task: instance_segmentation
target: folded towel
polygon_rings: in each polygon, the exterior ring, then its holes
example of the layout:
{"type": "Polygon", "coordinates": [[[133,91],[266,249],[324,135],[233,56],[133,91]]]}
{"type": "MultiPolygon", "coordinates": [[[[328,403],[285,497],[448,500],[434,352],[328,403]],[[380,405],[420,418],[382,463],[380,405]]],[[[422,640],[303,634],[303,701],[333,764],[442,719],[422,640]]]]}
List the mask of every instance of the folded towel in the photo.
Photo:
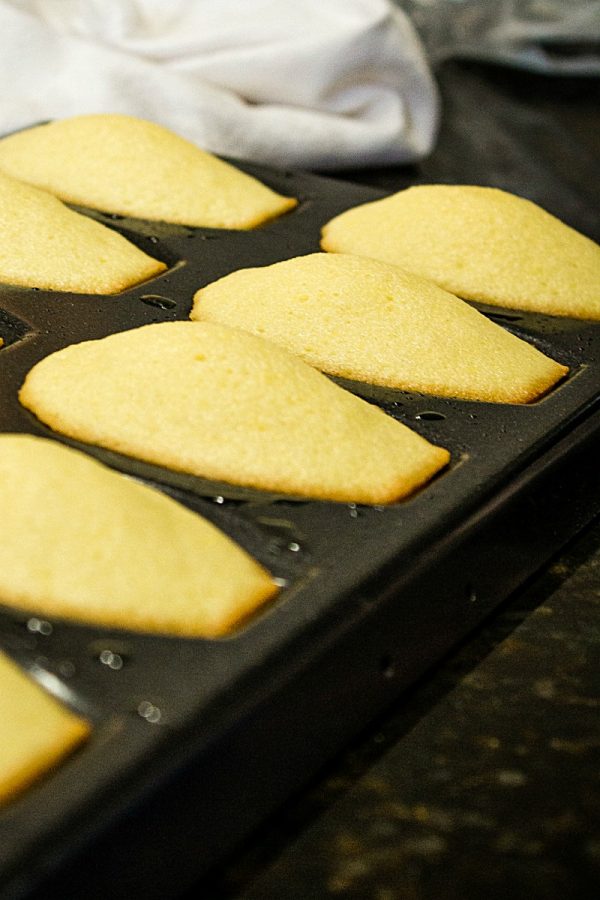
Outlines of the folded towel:
{"type": "Polygon", "coordinates": [[[326,169],[410,162],[427,155],[434,143],[438,118],[438,95],[420,42],[406,14],[386,0],[169,0],[0,0],[0,79],[6,88],[0,113],[0,131],[6,132],[43,120],[90,112],[119,112],[132,114],[163,124],[212,152],[281,166],[326,169]]]}

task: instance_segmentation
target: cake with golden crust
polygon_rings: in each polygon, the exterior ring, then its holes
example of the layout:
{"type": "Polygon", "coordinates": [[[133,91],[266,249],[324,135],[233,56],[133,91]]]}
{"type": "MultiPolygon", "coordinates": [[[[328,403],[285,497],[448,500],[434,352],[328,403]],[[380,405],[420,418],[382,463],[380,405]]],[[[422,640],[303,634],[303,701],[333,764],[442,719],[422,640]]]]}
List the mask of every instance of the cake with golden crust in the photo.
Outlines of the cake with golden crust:
{"type": "Polygon", "coordinates": [[[236,271],[197,291],[190,318],[236,326],[276,342],[326,373],[374,384],[444,396],[507,403],[527,403],[541,396],[566,374],[567,368],[491,321],[468,304],[433,283],[390,264],[353,255],[316,253],[261,267],[236,271]]]}
{"type": "Polygon", "coordinates": [[[269,574],[243,550],[207,520],[158,491],[119,474],[81,452],[52,440],[26,435],[0,434],[0,501],[4,534],[0,547],[0,603],[48,619],[64,619],[107,627],[188,637],[219,637],[229,632],[279,591],[269,574]]]}
{"type": "Polygon", "coordinates": [[[412,493],[448,463],[449,454],[375,407],[334,384],[328,378],[279,346],[240,330],[213,323],[180,321],[154,324],[67,347],[38,362],[27,375],[19,400],[49,427],[71,437],[180,472],[277,493],[359,503],[387,504],[412,493]]]}
{"type": "Polygon", "coordinates": [[[157,275],[166,269],[165,264],[146,254],[115,231],[88,217],[71,210],[54,196],[0,172],[0,228],[2,235],[0,246],[0,281],[9,284],[63,292],[98,294],[115,294],[157,275]]]}
{"type": "Polygon", "coordinates": [[[323,228],[321,246],[326,251],[358,254],[396,264],[433,281],[462,298],[503,307],[585,319],[600,319],[600,247],[534,203],[505,191],[489,187],[435,184],[411,187],[390,196],[351,209],[334,218],[323,228]]]}
{"type": "Polygon", "coordinates": [[[0,805],[6,804],[37,780],[52,770],[69,754],[89,736],[91,728],[86,720],[70,711],[40,686],[7,656],[0,652],[0,805]]]}
{"type": "Polygon", "coordinates": [[[0,140],[0,170],[50,192],[66,202],[111,213],[190,226],[250,230],[297,206],[296,198],[282,196],[256,179],[158,124],[123,114],[89,114],[59,120],[15,133],[0,140]]]}

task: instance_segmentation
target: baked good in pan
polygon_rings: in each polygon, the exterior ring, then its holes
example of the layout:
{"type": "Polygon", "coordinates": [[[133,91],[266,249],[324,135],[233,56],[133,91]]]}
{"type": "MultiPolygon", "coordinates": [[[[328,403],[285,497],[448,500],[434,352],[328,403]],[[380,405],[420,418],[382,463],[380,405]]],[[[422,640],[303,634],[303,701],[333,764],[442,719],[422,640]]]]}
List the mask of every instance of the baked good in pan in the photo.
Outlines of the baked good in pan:
{"type": "Polygon", "coordinates": [[[321,246],[326,251],[360,254],[396,264],[432,280],[442,287],[466,299],[504,307],[585,319],[600,319],[600,246],[530,201],[507,192],[489,187],[435,184],[415,186],[379,200],[350,209],[331,220],[323,228],[321,246]]]}
{"type": "Polygon", "coordinates": [[[55,291],[97,294],[115,294],[163,272],[166,268],[164,263],[146,254],[115,231],[88,217],[71,210],[52,195],[0,172],[0,282],[55,291]]]}
{"type": "Polygon", "coordinates": [[[66,435],[181,472],[277,493],[359,503],[389,503],[413,492],[447,464],[450,455],[378,409],[341,388],[297,357],[272,343],[242,331],[211,323],[178,321],[150,325],[62,349],[37,363],[27,376],[19,394],[21,402],[51,428],[66,435]]]}
{"type": "Polygon", "coordinates": [[[57,618],[128,630],[194,637],[218,637],[227,633],[279,591],[265,569],[211,523],[160,492],[117,473],[85,454],[51,440],[28,435],[0,434],[0,502],[4,535],[0,547],[0,603],[52,620],[57,618]]]}
{"type": "Polygon", "coordinates": [[[160,125],[134,117],[120,114],[89,114],[59,120],[10,135],[0,141],[0,170],[48,191],[66,202],[111,213],[192,226],[235,229],[251,229],[293,208],[298,203],[295,198],[282,196],[254,178],[160,125]]]}
{"type": "Polygon", "coordinates": [[[91,726],[85,719],[73,713],[48,693],[7,656],[0,651],[0,806],[9,802],[35,781],[53,769],[90,734],[91,726]]]}
{"type": "Polygon", "coordinates": [[[262,267],[236,271],[197,291],[190,318],[240,327],[279,343],[324,372],[374,384],[450,397],[522,404],[537,399],[566,374],[566,368],[493,322],[466,303],[427,280],[389,264],[349,254],[315,253],[262,267]]]}

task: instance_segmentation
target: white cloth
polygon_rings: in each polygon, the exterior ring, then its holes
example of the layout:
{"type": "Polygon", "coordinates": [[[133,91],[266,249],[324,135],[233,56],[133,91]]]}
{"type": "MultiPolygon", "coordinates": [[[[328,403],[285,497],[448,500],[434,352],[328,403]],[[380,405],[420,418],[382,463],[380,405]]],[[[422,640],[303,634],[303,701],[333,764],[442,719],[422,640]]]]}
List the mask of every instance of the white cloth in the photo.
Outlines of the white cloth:
{"type": "Polygon", "coordinates": [[[123,112],[161,123],[212,152],[283,166],[320,169],[366,166],[413,161],[429,153],[435,140],[439,97],[419,40],[407,16],[387,0],[89,0],[0,0],[0,83],[3,87],[0,109],[0,132],[5,133],[39,121],[92,112],[123,112]]]}

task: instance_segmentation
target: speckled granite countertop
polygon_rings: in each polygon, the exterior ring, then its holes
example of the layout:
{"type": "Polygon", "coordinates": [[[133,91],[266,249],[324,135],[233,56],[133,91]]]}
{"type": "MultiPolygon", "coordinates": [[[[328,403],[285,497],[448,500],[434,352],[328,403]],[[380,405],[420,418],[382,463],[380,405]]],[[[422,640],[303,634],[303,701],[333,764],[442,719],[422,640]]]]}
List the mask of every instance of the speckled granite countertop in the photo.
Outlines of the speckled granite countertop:
{"type": "MultiPolygon", "coordinates": [[[[381,900],[580,900],[600,896],[600,521],[579,536],[535,581],[509,600],[488,622],[377,722],[303,794],[289,802],[229,863],[196,886],[186,897],[237,900],[305,900],[342,897],[381,900]]],[[[439,72],[445,116],[436,153],[418,168],[346,173],[344,177],[393,190],[421,180],[493,184],[528,196],[598,241],[599,81],[542,77],[472,64],[450,64],[439,72]]]]}
{"type": "Polygon", "coordinates": [[[206,884],[203,896],[255,900],[307,900],[320,897],[369,898],[376,900],[469,900],[473,898],[546,900],[597,897],[600,872],[600,525],[596,523],[526,590],[510,600],[486,626],[405,697],[307,792],[267,825],[238,859],[206,884]]]}

